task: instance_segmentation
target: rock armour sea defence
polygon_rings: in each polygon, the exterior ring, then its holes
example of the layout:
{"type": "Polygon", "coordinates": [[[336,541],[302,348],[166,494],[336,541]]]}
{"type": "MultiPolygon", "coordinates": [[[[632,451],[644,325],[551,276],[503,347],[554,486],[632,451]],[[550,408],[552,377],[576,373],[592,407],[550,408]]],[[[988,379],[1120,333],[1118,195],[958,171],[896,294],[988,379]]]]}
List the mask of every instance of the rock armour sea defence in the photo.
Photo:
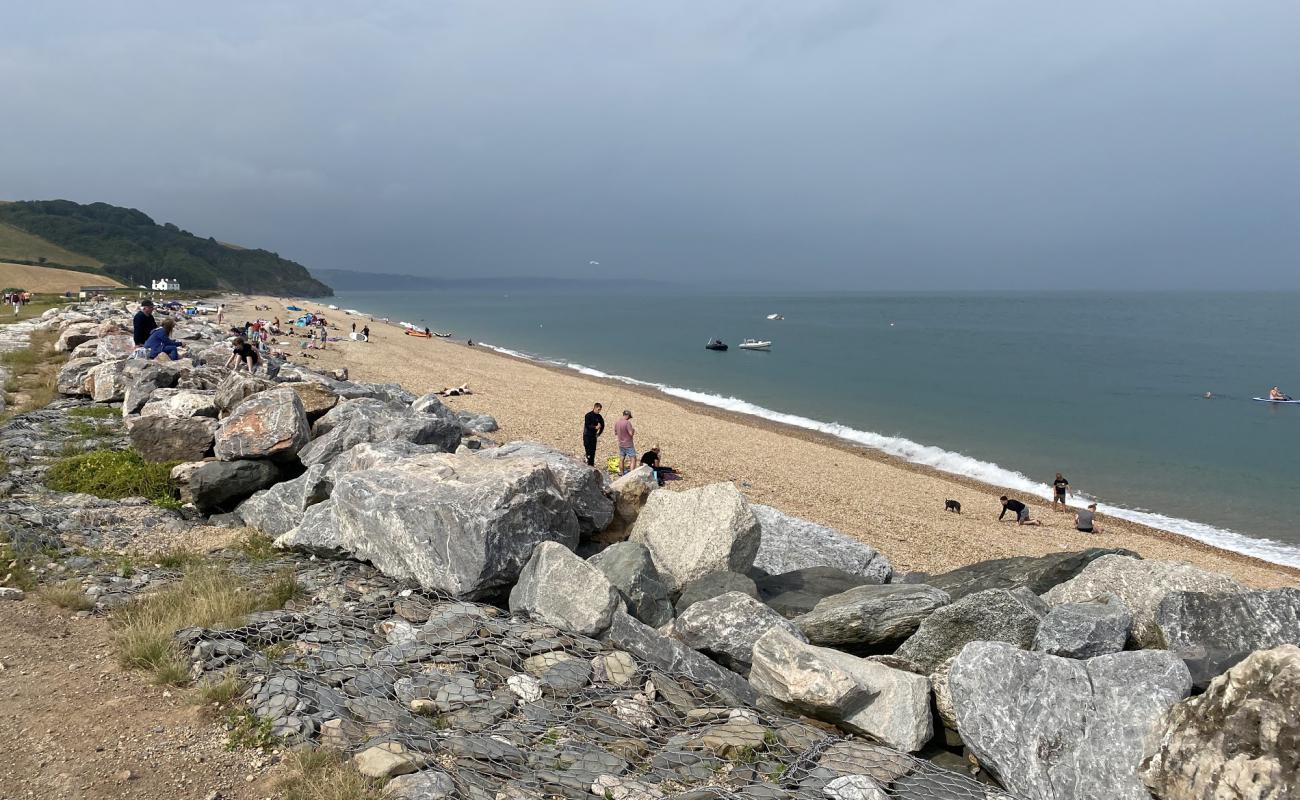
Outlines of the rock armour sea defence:
{"type": "Polygon", "coordinates": [[[633,527],[630,540],[645,545],[669,588],[675,591],[688,582],[722,570],[745,574],[752,566],[760,544],[760,525],[743,495],[731,484],[720,483],[680,492],[658,491],[650,494],[633,527]]]}
{"type": "MultiPolygon", "coordinates": [[[[578,520],[546,464],[529,460],[492,460],[449,454],[428,454],[338,477],[333,490],[329,505],[335,527],[333,543],[311,542],[312,548],[331,547],[373,564],[394,577],[414,580],[425,588],[471,598],[494,596],[508,590],[538,543],[551,540],[572,549],[578,544],[578,520]]],[[[283,547],[297,544],[296,527],[276,541],[283,547]]]]}

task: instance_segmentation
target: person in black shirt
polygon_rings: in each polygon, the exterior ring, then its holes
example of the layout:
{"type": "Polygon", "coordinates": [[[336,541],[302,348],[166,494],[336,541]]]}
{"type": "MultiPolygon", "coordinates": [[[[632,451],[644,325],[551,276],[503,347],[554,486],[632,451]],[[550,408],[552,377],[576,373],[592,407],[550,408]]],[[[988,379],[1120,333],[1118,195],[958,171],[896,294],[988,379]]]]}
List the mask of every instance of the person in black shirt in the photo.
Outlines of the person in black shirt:
{"type": "Polygon", "coordinates": [[[583,429],[583,442],[586,458],[586,463],[594,467],[594,462],[598,437],[602,435],[605,428],[605,422],[601,412],[603,407],[601,403],[595,403],[591,411],[587,412],[584,418],[583,429]]]}
{"type": "Polygon", "coordinates": [[[246,364],[250,373],[255,373],[260,359],[257,349],[250,344],[242,337],[236,337],[232,345],[232,355],[226,363],[224,368],[229,368],[233,365],[236,373],[240,366],[246,364]]]}
{"type": "Polygon", "coordinates": [[[660,463],[660,448],[656,445],[644,453],[640,460],[641,464],[651,467],[659,486],[663,486],[666,480],[676,480],[681,478],[674,468],[660,463]]]}
{"type": "Polygon", "coordinates": [[[1041,521],[1037,520],[1030,520],[1029,511],[1028,507],[1023,503],[1017,500],[1011,499],[1004,495],[1000,499],[1002,506],[1002,510],[998,518],[1000,522],[1003,519],[1005,514],[1009,511],[1013,512],[1016,516],[1016,521],[1018,525],[1042,525],[1041,521]]]}
{"type": "Polygon", "coordinates": [[[1065,511],[1067,506],[1066,499],[1067,491],[1072,495],[1070,488],[1069,481],[1063,477],[1062,473],[1057,472],[1053,484],[1054,493],[1052,506],[1055,511],[1065,511]]]}
{"type": "Polygon", "coordinates": [[[159,327],[153,316],[154,305],[152,300],[146,299],[141,302],[140,307],[133,318],[133,339],[136,347],[143,347],[153,330],[159,327]]]}

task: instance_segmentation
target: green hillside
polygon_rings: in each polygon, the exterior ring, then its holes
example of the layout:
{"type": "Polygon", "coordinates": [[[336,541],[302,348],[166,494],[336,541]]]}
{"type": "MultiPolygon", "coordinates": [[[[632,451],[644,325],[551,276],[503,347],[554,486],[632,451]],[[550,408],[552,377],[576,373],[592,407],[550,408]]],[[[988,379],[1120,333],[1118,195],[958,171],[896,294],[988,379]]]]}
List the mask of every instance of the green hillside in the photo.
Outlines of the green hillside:
{"type": "MultiPolygon", "coordinates": [[[[36,255],[26,261],[36,261],[43,256],[48,264],[96,266],[128,285],[148,285],[151,280],[165,277],[177,279],[185,290],[233,290],[248,293],[320,296],[332,295],[332,289],[311,276],[304,266],[264,250],[241,248],[198,237],[170,223],[159,225],[141,211],[99,203],[84,205],[64,200],[0,203],[0,224],[39,240],[63,254],[56,257],[55,251],[37,253],[29,239],[25,248],[36,255]]],[[[6,239],[0,229],[0,248],[6,239]]],[[[9,239],[19,240],[24,237],[9,235],[9,239]]]]}

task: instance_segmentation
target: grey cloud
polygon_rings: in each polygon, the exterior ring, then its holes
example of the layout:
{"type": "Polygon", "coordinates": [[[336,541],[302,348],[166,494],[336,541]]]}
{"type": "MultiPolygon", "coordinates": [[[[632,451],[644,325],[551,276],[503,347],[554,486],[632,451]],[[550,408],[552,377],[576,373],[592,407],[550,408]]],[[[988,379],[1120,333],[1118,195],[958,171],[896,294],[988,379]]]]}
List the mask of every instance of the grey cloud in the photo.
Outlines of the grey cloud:
{"type": "Polygon", "coordinates": [[[264,246],[313,266],[438,274],[653,274],[666,279],[723,281],[743,276],[801,287],[911,288],[1300,286],[1300,101],[1300,48],[1293,47],[1300,7],[1285,1],[1074,4],[900,0],[788,3],[233,3],[199,6],[125,1],[117,4],[47,3],[8,12],[0,37],[0,96],[9,122],[0,141],[0,194],[118,202],[220,239],[264,246]]]}

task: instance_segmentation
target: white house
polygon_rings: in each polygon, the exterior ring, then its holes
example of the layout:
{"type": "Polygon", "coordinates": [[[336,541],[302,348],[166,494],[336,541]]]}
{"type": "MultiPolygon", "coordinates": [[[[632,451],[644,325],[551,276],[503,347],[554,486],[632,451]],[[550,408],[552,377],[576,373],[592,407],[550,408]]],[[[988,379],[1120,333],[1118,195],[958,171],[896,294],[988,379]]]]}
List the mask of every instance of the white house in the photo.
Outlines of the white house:
{"type": "Polygon", "coordinates": [[[173,278],[163,278],[153,280],[151,286],[152,290],[159,291],[180,291],[181,288],[179,282],[173,278]]]}

